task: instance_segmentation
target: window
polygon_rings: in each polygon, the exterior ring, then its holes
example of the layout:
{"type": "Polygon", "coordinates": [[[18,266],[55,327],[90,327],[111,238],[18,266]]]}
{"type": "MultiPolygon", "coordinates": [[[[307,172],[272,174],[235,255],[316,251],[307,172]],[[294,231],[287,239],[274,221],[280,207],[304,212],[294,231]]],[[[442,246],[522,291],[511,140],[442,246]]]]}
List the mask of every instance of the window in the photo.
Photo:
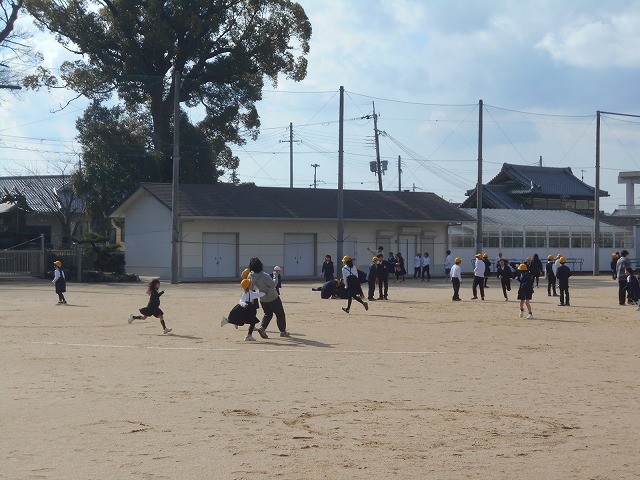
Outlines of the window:
{"type": "Polygon", "coordinates": [[[473,229],[466,227],[459,226],[449,227],[449,233],[450,245],[452,249],[459,248],[473,248],[475,245],[475,234],[473,229]]]}
{"type": "Polygon", "coordinates": [[[574,232],[571,237],[571,242],[572,248],[592,248],[592,237],[591,233],[585,232],[574,232]]]}
{"type": "Polygon", "coordinates": [[[483,240],[482,240],[484,248],[500,248],[500,237],[499,232],[483,232],[483,240]]]}
{"type": "Polygon", "coordinates": [[[525,246],[528,248],[546,248],[546,231],[527,231],[525,235],[525,246]]]}
{"type": "Polygon", "coordinates": [[[549,248],[569,248],[570,243],[569,238],[569,232],[549,231],[549,248]]]}
{"type": "Polygon", "coordinates": [[[600,234],[600,238],[599,245],[601,248],[613,248],[613,233],[611,232],[601,232],[600,234]]]}
{"type": "Polygon", "coordinates": [[[522,231],[513,231],[503,230],[502,235],[502,242],[503,248],[523,248],[523,235],[522,231]]]}

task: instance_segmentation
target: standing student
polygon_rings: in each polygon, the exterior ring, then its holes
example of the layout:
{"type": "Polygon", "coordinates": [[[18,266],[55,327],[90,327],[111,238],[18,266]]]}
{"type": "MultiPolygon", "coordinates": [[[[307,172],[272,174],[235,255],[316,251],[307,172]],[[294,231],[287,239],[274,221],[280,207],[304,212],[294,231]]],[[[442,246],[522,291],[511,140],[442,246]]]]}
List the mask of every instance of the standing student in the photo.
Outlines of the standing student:
{"type": "Polygon", "coordinates": [[[558,296],[556,292],[556,278],[554,270],[554,259],[553,255],[548,255],[547,262],[545,266],[547,282],[547,286],[548,296],[552,296],[552,289],[553,291],[553,296],[558,296]]]}
{"type": "Polygon", "coordinates": [[[616,267],[619,257],[617,252],[615,252],[611,254],[612,260],[611,258],[610,266],[612,274],[612,279],[616,281],[617,276],[616,267]]]}
{"type": "Polygon", "coordinates": [[[413,279],[418,279],[421,275],[422,263],[423,261],[421,253],[417,253],[415,257],[414,258],[414,270],[413,279]]]}
{"type": "Polygon", "coordinates": [[[500,280],[503,293],[506,302],[508,298],[507,292],[511,290],[511,280],[513,276],[513,273],[509,265],[507,260],[501,258],[498,265],[497,270],[497,276],[500,280]]]}
{"type": "Polygon", "coordinates": [[[520,318],[523,318],[524,314],[524,306],[526,305],[528,312],[527,320],[533,318],[530,302],[531,301],[534,289],[533,278],[528,269],[526,264],[523,263],[518,266],[518,276],[517,278],[520,284],[517,297],[520,302],[520,318]]]}
{"type": "Polygon", "coordinates": [[[450,281],[450,273],[452,266],[453,262],[450,249],[446,251],[446,256],[444,261],[445,275],[445,283],[450,281]]]}
{"type": "Polygon", "coordinates": [[[356,267],[353,264],[351,257],[345,255],[342,260],[344,264],[342,271],[343,279],[347,289],[348,297],[348,303],[346,308],[341,308],[344,312],[349,313],[351,305],[353,299],[362,304],[367,311],[368,309],[368,303],[362,300],[363,294],[356,267]]]}
{"type": "Polygon", "coordinates": [[[369,270],[367,277],[368,289],[368,301],[375,301],[375,296],[374,298],[376,282],[378,281],[378,264],[379,260],[377,256],[374,256],[372,260],[373,263],[370,265],[369,270]]]}
{"type": "Polygon", "coordinates": [[[164,334],[168,334],[172,329],[167,327],[165,323],[163,311],[160,308],[160,298],[164,293],[164,291],[160,291],[160,279],[153,279],[148,284],[146,293],[150,298],[147,306],[139,309],[139,310],[142,315],[136,315],[130,314],[128,321],[129,325],[135,320],[141,319],[143,320],[151,316],[159,318],[164,334]]]}
{"type": "Polygon", "coordinates": [[[535,281],[535,286],[538,287],[539,285],[539,277],[542,275],[543,269],[542,261],[540,259],[537,253],[535,253],[529,267],[529,270],[535,281]]]}
{"type": "Polygon", "coordinates": [[[276,283],[270,275],[263,271],[263,264],[259,258],[255,257],[250,259],[249,266],[251,272],[248,277],[255,289],[266,294],[260,300],[261,305],[264,312],[260,327],[256,329],[262,338],[269,338],[266,332],[268,326],[275,313],[278,328],[280,332],[280,337],[289,337],[290,335],[287,329],[286,316],[281,299],[276,289],[276,283]]]}
{"type": "Polygon", "coordinates": [[[453,265],[450,272],[452,285],[453,289],[453,294],[452,301],[460,301],[459,291],[462,280],[461,264],[462,260],[460,257],[456,257],[453,265]]]}
{"type": "Polygon", "coordinates": [[[281,280],[281,271],[282,271],[281,267],[275,265],[273,271],[271,275],[272,278],[276,284],[276,290],[278,294],[279,296],[280,294],[280,289],[282,285],[281,280]]]}
{"type": "Polygon", "coordinates": [[[249,324],[248,332],[245,341],[256,341],[252,334],[256,324],[260,322],[257,317],[258,303],[258,298],[264,296],[264,292],[259,292],[250,290],[251,282],[248,278],[242,280],[240,285],[244,291],[237,305],[232,309],[227,317],[222,317],[221,324],[221,328],[229,322],[237,327],[245,324],[249,324]]]}
{"type": "Polygon", "coordinates": [[[334,264],[333,264],[331,255],[327,254],[326,253],[324,262],[322,266],[322,272],[321,272],[324,277],[325,282],[332,281],[334,280],[335,276],[334,264]]]}
{"type": "Polygon", "coordinates": [[[406,273],[405,262],[401,252],[397,252],[396,255],[396,262],[395,266],[396,270],[395,273],[396,277],[396,281],[400,281],[400,277],[402,277],[402,282],[404,282],[406,273]]]}
{"type": "Polygon", "coordinates": [[[427,278],[427,282],[429,282],[431,278],[430,275],[430,268],[431,260],[429,256],[429,253],[425,252],[423,258],[423,262],[422,273],[421,277],[423,282],[425,279],[425,273],[427,278]]]}
{"type": "Polygon", "coordinates": [[[481,299],[484,300],[484,276],[486,267],[484,262],[482,253],[477,253],[475,262],[474,271],[474,278],[472,286],[473,295],[472,300],[478,299],[477,292],[477,288],[480,288],[481,299]]]}
{"type": "Polygon", "coordinates": [[[380,253],[378,256],[379,261],[377,265],[378,271],[378,285],[379,293],[378,300],[388,300],[388,289],[389,267],[388,262],[384,258],[384,254],[380,253]]]}
{"type": "Polygon", "coordinates": [[[569,289],[569,278],[571,274],[570,268],[566,264],[566,260],[563,256],[559,259],[560,265],[556,272],[556,276],[559,284],[560,300],[559,306],[570,306],[569,289]]]}
{"type": "Polygon", "coordinates": [[[627,279],[626,268],[631,266],[631,262],[627,257],[629,253],[626,249],[621,251],[620,257],[617,261],[616,268],[617,276],[619,287],[619,305],[626,305],[625,299],[627,296],[627,291],[626,287],[627,283],[627,279]]]}
{"type": "Polygon", "coordinates": [[[55,286],[55,291],[58,296],[58,305],[66,305],[67,303],[64,294],[66,291],[66,278],[63,270],[61,261],[57,260],[53,262],[54,268],[54,278],[52,282],[55,286]]]}
{"type": "Polygon", "coordinates": [[[484,288],[488,288],[488,279],[490,275],[491,269],[491,262],[489,259],[489,255],[486,253],[484,253],[482,259],[485,265],[484,280],[484,288]]]}

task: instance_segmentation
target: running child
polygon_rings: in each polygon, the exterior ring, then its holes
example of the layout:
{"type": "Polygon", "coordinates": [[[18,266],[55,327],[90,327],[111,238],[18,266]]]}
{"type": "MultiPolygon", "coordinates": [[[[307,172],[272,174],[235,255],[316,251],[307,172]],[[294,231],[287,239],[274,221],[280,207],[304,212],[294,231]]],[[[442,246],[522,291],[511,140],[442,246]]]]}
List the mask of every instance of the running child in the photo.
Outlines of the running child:
{"type": "Polygon", "coordinates": [[[146,292],[150,297],[147,307],[140,308],[139,310],[142,315],[136,315],[130,314],[128,321],[129,325],[135,320],[141,319],[143,320],[151,316],[159,318],[164,334],[168,334],[172,329],[167,327],[165,323],[163,311],[160,308],[160,296],[164,294],[164,291],[160,291],[160,279],[154,279],[149,282],[146,292]]]}
{"type": "Polygon", "coordinates": [[[368,309],[368,303],[362,300],[364,293],[363,293],[358,275],[357,269],[353,264],[351,257],[345,255],[342,260],[344,266],[342,270],[343,280],[347,290],[348,295],[347,299],[348,301],[347,308],[343,307],[342,309],[345,313],[349,313],[351,305],[353,299],[362,304],[367,311],[368,309]]]}
{"type": "Polygon", "coordinates": [[[530,302],[532,298],[534,288],[533,277],[530,273],[526,264],[522,262],[517,269],[519,274],[517,278],[520,283],[517,297],[520,302],[520,318],[523,318],[524,314],[524,305],[527,305],[528,314],[527,319],[532,319],[533,317],[530,302]]]}
{"type": "Polygon", "coordinates": [[[248,332],[245,341],[256,341],[252,334],[256,324],[260,321],[257,317],[257,312],[259,307],[258,303],[258,299],[266,293],[250,290],[251,282],[248,278],[242,280],[240,284],[243,290],[243,293],[238,304],[232,309],[227,317],[222,317],[221,328],[228,323],[234,324],[236,328],[245,324],[249,324],[248,332]]]}

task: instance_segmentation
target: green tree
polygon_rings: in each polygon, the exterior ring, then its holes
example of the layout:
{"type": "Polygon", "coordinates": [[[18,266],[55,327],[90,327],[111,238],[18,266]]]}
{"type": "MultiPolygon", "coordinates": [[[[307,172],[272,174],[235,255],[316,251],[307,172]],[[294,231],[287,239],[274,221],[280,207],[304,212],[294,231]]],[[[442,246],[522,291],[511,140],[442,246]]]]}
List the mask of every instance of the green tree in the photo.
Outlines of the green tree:
{"type": "Polygon", "coordinates": [[[141,181],[161,181],[159,156],[149,149],[151,130],[149,123],[144,121],[145,117],[126,112],[119,106],[107,108],[94,101],[77,121],[78,139],[82,146],[82,164],[80,169],[74,172],[72,180],[75,192],[85,200],[86,210],[89,216],[91,230],[105,236],[111,225],[107,216],[117,203],[141,181]]]}
{"type": "MultiPolygon", "coordinates": [[[[256,138],[260,123],[255,103],[261,99],[265,78],[276,85],[280,73],[299,82],[306,76],[311,26],[303,9],[298,3],[285,0],[26,0],[26,6],[39,28],[51,31],[66,49],[83,57],[79,61],[62,63],[60,79],[63,85],[89,98],[102,101],[116,94],[130,110],[145,105],[152,120],[152,143],[160,158],[160,180],[167,182],[172,178],[172,135],[171,122],[175,92],[172,74],[178,70],[182,78],[178,100],[189,108],[204,107],[204,117],[199,126],[218,157],[218,164],[234,168],[235,160],[226,146],[231,143],[243,144],[245,136],[256,138]]],[[[39,75],[30,77],[28,85],[34,88],[59,85],[59,80],[44,69],[39,75]]]]}

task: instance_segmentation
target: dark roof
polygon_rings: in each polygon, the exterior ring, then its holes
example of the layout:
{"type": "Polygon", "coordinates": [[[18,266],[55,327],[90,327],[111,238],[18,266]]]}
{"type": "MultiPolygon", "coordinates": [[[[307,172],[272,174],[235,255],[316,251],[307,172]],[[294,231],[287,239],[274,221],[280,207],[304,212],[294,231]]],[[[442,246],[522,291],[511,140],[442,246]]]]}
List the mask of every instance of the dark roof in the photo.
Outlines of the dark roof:
{"type": "MultiPolygon", "coordinates": [[[[50,214],[60,208],[59,203],[69,197],[69,192],[73,192],[69,183],[71,177],[67,175],[45,175],[43,176],[20,176],[0,177],[0,197],[6,192],[12,192],[24,195],[27,205],[33,212],[38,213],[50,214]]],[[[71,197],[73,202],[72,205],[74,210],[79,212],[83,210],[83,204],[81,200],[76,197],[71,197]]]]}
{"type": "MultiPolygon", "coordinates": [[[[487,184],[483,186],[483,195],[490,204],[495,204],[495,208],[522,208],[521,203],[517,200],[518,196],[532,195],[538,198],[565,198],[585,200],[590,200],[594,198],[595,189],[574,176],[570,167],[561,168],[557,167],[527,166],[504,163],[500,172],[487,184]]],[[[475,204],[476,188],[465,192],[468,198],[460,205],[464,207],[470,207],[475,204]]],[[[604,197],[609,196],[608,192],[600,189],[599,196],[604,197]]]]}
{"type": "MultiPolygon", "coordinates": [[[[259,187],[251,185],[209,184],[181,184],[180,188],[179,201],[179,214],[183,217],[258,218],[299,219],[337,219],[338,191],[326,189],[259,187]]],[[[372,220],[456,222],[473,220],[469,216],[450,203],[433,193],[419,192],[388,192],[353,190],[343,190],[343,218],[353,220],[372,220]]],[[[112,211],[112,216],[119,216],[118,210],[141,188],[170,209],[172,201],[172,184],[150,183],[143,183],[112,211]]]]}

